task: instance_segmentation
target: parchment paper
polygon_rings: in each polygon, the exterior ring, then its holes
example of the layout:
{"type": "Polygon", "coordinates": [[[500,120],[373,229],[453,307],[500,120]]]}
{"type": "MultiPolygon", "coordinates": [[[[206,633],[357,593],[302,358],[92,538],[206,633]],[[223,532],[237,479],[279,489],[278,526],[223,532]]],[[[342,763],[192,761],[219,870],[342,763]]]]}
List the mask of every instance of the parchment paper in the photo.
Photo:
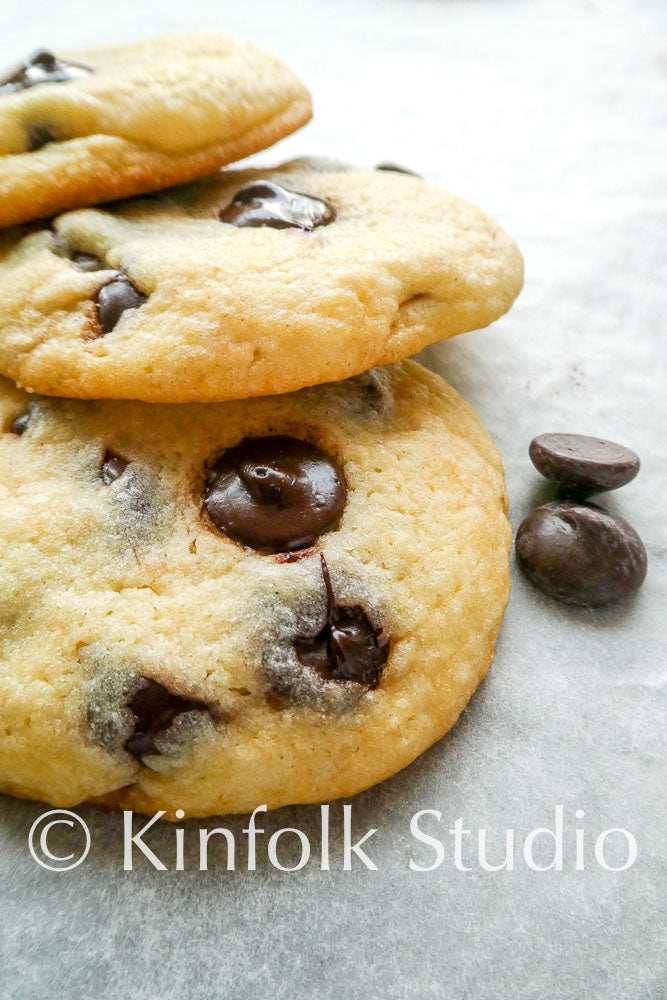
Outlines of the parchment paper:
{"type": "MultiPolygon", "coordinates": [[[[289,808],[261,819],[256,872],[244,871],[244,818],[186,823],[185,872],[174,871],[174,828],[166,825],[145,838],[172,870],[157,871],[135,854],[136,870],[123,872],[122,818],[89,808],[78,810],[90,828],[92,845],[88,859],[74,871],[55,873],[40,869],[27,850],[28,831],[46,807],[0,797],[0,997],[5,998],[284,998],[412,998],[660,1000],[664,993],[665,665],[665,319],[667,312],[667,7],[662,0],[331,0],[164,3],[2,0],[0,38],[3,63],[43,45],[64,49],[204,26],[224,27],[246,34],[284,57],[313,88],[317,117],[308,129],[260,157],[264,163],[314,152],[368,165],[394,158],[478,202],[501,221],[522,246],[527,264],[526,288],[512,313],[493,327],[426,350],[421,359],[441,373],[476,407],[496,438],[506,463],[513,527],[546,492],[526,455],[530,438],[541,431],[571,430],[610,437],[637,449],[644,463],[638,480],[603,502],[633,522],[649,548],[649,576],[638,598],[622,608],[588,612],[561,607],[536,591],[513,569],[513,593],[491,673],[454,731],[402,774],[352,800],[355,837],[378,828],[365,847],[379,870],[341,870],[342,805],[331,807],[331,871],[318,870],[319,808],[289,808]],[[506,828],[515,829],[518,846],[534,827],[552,827],[556,804],[564,807],[564,871],[533,872],[517,850],[514,871],[485,872],[465,846],[470,872],[456,870],[449,830],[460,816],[466,829],[487,828],[489,861],[502,859],[506,828]],[[314,860],[297,873],[277,872],[265,858],[269,833],[296,826],[313,840],[314,860]],[[638,860],[624,872],[605,872],[592,856],[596,836],[618,826],[637,838],[638,860]],[[222,824],[237,834],[239,870],[229,873],[213,847],[210,871],[197,872],[197,829],[222,824]],[[435,851],[410,837],[410,818],[423,808],[441,811],[421,825],[443,841],[447,858],[436,871],[412,872],[408,863],[431,864],[435,851]],[[586,869],[575,871],[575,828],[585,829],[586,869]]],[[[618,867],[626,856],[621,835],[609,836],[606,858],[618,867]]],[[[536,855],[549,864],[548,837],[536,855]]]]}

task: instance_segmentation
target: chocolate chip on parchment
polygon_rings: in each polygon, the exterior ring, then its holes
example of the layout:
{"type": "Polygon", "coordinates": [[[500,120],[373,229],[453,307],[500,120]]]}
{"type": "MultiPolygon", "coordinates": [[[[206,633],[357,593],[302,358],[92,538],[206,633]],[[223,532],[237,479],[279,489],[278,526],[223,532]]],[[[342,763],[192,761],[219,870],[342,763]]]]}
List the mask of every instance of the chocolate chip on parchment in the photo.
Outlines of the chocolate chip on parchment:
{"type": "Polygon", "coordinates": [[[59,59],[49,50],[43,49],[35,52],[21,66],[12,70],[0,80],[0,96],[48,83],[59,83],[89,76],[94,72],[90,68],[80,64],[70,63],[59,59]]]}
{"type": "Polygon", "coordinates": [[[126,311],[138,308],[146,301],[147,297],[135,287],[127,276],[119,272],[115,278],[101,287],[96,296],[98,322],[103,334],[107,334],[111,332],[126,311]]]}
{"type": "Polygon", "coordinates": [[[597,607],[616,602],[626,597],[640,587],[646,575],[647,557],[641,538],[628,522],[595,506],[567,501],[558,501],[543,505],[531,513],[522,523],[516,536],[516,552],[519,566],[528,578],[547,594],[562,602],[585,607],[597,607]]]}
{"type": "Polygon", "coordinates": [[[629,483],[638,473],[640,466],[639,457],[628,448],[610,441],[585,435],[562,433],[546,433],[533,439],[529,447],[530,459],[541,474],[564,489],[583,494],[617,489],[629,483]]]}
{"type": "Polygon", "coordinates": [[[309,547],[322,534],[337,527],[346,502],[347,488],[342,470],[335,460],[318,447],[306,441],[286,436],[267,436],[247,439],[222,454],[209,471],[204,503],[209,518],[215,527],[240,543],[268,553],[288,552],[309,547]]]}
{"type": "Polygon", "coordinates": [[[351,606],[337,603],[324,553],[320,553],[321,565],[327,597],[326,622],[320,632],[313,636],[299,636],[294,641],[294,649],[300,662],[316,671],[325,679],[339,681],[352,681],[374,690],[378,686],[383,669],[389,654],[390,640],[383,630],[375,627],[363,608],[357,605],[351,606]]]}
{"type": "Polygon", "coordinates": [[[293,191],[271,181],[261,180],[247,184],[236,193],[230,203],[219,215],[220,220],[239,227],[297,228],[308,231],[331,224],[336,219],[336,209],[326,200],[313,195],[293,191]]]}

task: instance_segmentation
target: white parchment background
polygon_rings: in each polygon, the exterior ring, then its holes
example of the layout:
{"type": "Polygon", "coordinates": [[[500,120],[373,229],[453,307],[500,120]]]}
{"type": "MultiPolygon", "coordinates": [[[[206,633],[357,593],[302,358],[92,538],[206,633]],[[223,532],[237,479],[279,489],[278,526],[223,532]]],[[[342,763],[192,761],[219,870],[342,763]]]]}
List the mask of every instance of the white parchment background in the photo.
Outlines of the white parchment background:
{"type": "MultiPolygon", "coordinates": [[[[513,592],[492,672],[454,732],[402,774],[354,800],[355,830],[378,829],[368,848],[380,870],[339,870],[340,804],[332,808],[332,870],[280,874],[260,858],[258,872],[195,871],[197,823],[186,824],[188,872],[122,871],[121,818],[83,808],[94,845],[83,866],[66,875],[44,872],[28,856],[27,830],[44,808],[0,797],[0,998],[18,998],[309,998],[407,998],[659,1000],[664,997],[665,966],[659,928],[665,893],[664,839],[665,623],[665,334],[667,304],[667,3],[661,0],[321,0],[278,1],[166,0],[162,3],[0,0],[0,53],[7,64],[39,45],[64,48],[204,26],[238,30],[282,55],[312,87],[317,117],[307,129],[261,157],[266,162],[314,152],[364,164],[394,158],[482,204],[503,223],[525,251],[526,287],[514,311],[491,330],[431,348],[421,355],[475,406],[496,438],[506,464],[514,527],[544,491],[526,456],[532,435],[553,429],[595,433],[628,443],[643,457],[640,478],[607,501],[637,527],[649,548],[649,576],[639,598],[624,608],[584,613],[550,602],[513,572],[513,592]],[[551,824],[556,803],[565,806],[565,870],[536,873],[518,860],[514,872],[456,871],[447,832],[457,816],[471,829],[488,828],[490,860],[500,854],[505,827],[515,828],[519,839],[533,827],[551,824]],[[411,814],[425,808],[441,810],[448,857],[440,870],[420,875],[407,869],[411,855],[426,864],[434,855],[408,836],[411,814]],[[639,860],[625,873],[604,872],[591,857],[594,837],[608,827],[625,827],[638,838],[639,860]],[[587,830],[587,869],[573,871],[573,830],[579,824],[587,830]]],[[[265,819],[266,831],[298,826],[317,842],[319,810],[293,807],[265,819]]],[[[174,828],[164,826],[150,843],[173,866],[174,828]]],[[[242,819],[228,821],[241,840],[242,819]]]]}

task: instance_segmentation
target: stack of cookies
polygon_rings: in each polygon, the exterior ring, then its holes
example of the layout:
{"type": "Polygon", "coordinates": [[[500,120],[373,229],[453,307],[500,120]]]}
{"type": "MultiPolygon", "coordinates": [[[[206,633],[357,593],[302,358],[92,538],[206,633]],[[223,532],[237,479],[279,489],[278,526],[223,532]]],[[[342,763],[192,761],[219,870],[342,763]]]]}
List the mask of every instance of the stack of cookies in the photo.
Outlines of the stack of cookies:
{"type": "Polygon", "coordinates": [[[428,343],[485,326],[507,311],[522,286],[522,259],[511,239],[478,208],[404,171],[358,169],[318,160],[300,160],[271,169],[218,169],[284,137],[311,117],[308,91],[281,62],[248,44],[214,32],[65,55],[40,51],[0,82],[0,344],[0,612],[0,791],[66,806],[86,801],[170,816],[238,812],[353,794],[402,768],[451,727],[489,667],[507,598],[510,533],[501,458],[470,407],[441,379],[406,357],[428,343]]]}

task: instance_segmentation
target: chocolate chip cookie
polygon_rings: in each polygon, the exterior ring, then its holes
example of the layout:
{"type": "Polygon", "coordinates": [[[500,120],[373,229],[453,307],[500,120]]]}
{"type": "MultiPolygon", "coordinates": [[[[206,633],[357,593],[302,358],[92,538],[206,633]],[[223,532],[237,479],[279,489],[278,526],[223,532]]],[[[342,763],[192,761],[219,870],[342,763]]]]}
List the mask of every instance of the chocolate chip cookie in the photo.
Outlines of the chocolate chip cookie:
{"type": "Polygon", "coordinates": [[[8,235],[0,249],[0,371],[39,393],[87,398],[134,398],[155,402],[216,401],[285,392],[357,374],[375,365],[401,359],[430,342],[490,324],[509,308],[522,285],[522,257],[512,240],[482,210],[414,176],[391,171],[351,169],[320,161],[297,161],[275,169],[225,171],[191,184],[106,210],[90,209],[66,214],[20,239],[8,235]]]}
{"type": "Polygon", "coordinates": [[[216,405],[152,406],[137,402],[81,401],[29,396],[4,380],[0,384],[0,656],[0,791],[66,806],[88,800],[151,813],[159,808],[200,815],[323,800],[354,793],[401,769],[452,726],[489,667],[508,594],[509,527],[501,462],[489,436],[467,404],[438,377],[411,361],[293,394],[216,405]]]}
{"type": "Polygon", "coordinates": [[[69,54],[39,49],[0,79],[0,227],[48,216],[66,209],[141,193],[198,177],[270,145],[304,124],[311,116],[310,98],[303,84],[277,59],[247,42],[219,32],[199,32],[114,47],[92,49],[69,54]]]}

